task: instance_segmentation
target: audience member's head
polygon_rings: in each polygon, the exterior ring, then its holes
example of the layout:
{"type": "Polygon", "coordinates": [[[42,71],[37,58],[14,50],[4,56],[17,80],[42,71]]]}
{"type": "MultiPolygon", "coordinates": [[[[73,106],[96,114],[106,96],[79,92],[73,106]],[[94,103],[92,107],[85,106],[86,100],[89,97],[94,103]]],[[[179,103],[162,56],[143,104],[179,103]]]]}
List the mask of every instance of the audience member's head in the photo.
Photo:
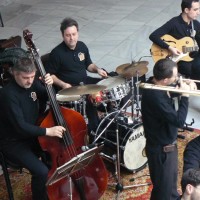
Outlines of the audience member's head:
{"type": "Polygon", "coordinates": [[[182,194],[182,200],[199,200],[200,198],[200,169],[187,169],[189,170],[185,171],[182,177],[181,184],[183,196],[182,194]]]}

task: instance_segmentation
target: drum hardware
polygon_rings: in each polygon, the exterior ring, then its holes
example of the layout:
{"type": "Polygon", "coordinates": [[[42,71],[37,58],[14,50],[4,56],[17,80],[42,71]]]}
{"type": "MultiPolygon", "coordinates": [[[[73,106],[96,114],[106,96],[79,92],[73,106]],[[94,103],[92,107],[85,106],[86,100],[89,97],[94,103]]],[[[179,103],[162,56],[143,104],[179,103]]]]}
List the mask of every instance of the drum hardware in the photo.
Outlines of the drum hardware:
{"type": "Polygon", "coordinates": [[[133,120],[138,120],[138,118],[140,118],[139,112],[140,113],[141,113],[141,109],[139,103],[140,99],[139,88],[140,81],[139,80],[139,75],[137,75],[136,78],[136,83],[135,81],[136,88],[136,92],[134,95],[134,80],[132,76],[132,81],[131,85],[132,84],[131,88],[132,88],[131,92],[132,92],[131,94],[135,96],[133,97],[136,97],[134,102],[131,105],[131,115],[133,123],[135,121],[133,120]],[[136,115],[134,115],[134,110],[136,110],[136,115]]]}
{"type": "MultiPolygon", "coordinates": [[[[119,144],[119,127],[118,123],[117,118],[115,118],[116,124],[116,150],[117,154],[112,156],[112,159],[115,165],[115,169],[116,183],[115,183],[109,186],[113,187],[114,186],[117,192],[116,197],[117,200],[120,198],[120,191],[121,193],[124,189],[128,189],[130,188],[144,186],[149,185],[149,183],[141,184],[134,185],[124,186],[121,181],[121,177],[120,162],[121,158],[120,157],[120,153],[119,149],[121,148],[119,144]]],[[[105,154],[103,154],[105,157],[109,159],[110,157],[105,154]]]]}
{"type": "Polygon", "coordinates": [[[191,123],[186,123],[185,121],[185,124],[183,128],[185,130],[187,130],[193,132],[195,130],[192,128],[188,126],[192,126],[194,123],[195,122],[193,118],[192,119],[191,123]]]}
{"type": "Polygon", "coordinates": [[[83,111],[82,115],[86,123],[87,125],[88,123],[88,118],[86,114],[86,95],[82,95],[83,101],[83,111]]]}
{"type": "MultiPolygon", "coordinates": [[[[125,108],[128,103],[132,102],[133,94],[128,101],[122,106],[122,108],[117,111],[115,112],[117,112],[114,117],[102,131],[99,135],[99,137],[98,135],[96,139],[95,137],[95,141],[94,139],[93,143],[97,143],[96,142],[102,135],[107,129],[114,120],[118,117],[121,112],[122,114],[123,109],[125,108]]],[[[97,127],[96,134],[98,132],[98,128],[97,127]]],[[[111,112],[108,116],[111,114],[112,114],[111,112]]]]}
{"type": "Polygon", "coordinates": [[[148,61],[139,61],[142,59],[140,58],[138,62],[133,61],[132,63],[129,63],[121,65],[116,68],[116,72],[121,76],[127,79],[127,80],[131,80],[131,95],[134,95],[134,79],[136,76],[136,99],[131,105],[131,110],[132,118],[133,122],[135,118],[134,115],[134,111],[135,109],[137,113],[136,115],[138,119],[140,110],[139,103],[140,98],[139,91],[139,77],[140,77],[147,73],[148,69],[147,67],[148,63],[148,61]],[[136,103],[136,108],[134,108],[134,103],[136,103]]]}

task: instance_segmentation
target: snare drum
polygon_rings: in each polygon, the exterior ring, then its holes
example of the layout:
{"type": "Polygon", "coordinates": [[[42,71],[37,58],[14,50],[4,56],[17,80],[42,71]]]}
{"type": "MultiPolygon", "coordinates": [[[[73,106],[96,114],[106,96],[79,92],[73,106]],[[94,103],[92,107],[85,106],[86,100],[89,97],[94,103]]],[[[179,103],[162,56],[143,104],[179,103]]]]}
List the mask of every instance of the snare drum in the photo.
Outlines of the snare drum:
{"type": "Polygon", "coordinates": [[[109,100],[114,101],[120,100],[127,95],[130,90],[130,88],[129,83],[125,83],[123,84],[122,84],[113,88],[109,89],[106,89],[102,91],[104,96],[108,97],[105,99],[109,100]]]}
{"type": "Polygon", "coordinates": [[[135,171],[134,172],[138,171],[142,169],[146,166],[147,160],[146,153],[145,155],[145,150],[146,140],[144,136],[144,130],[142,124],[143,123],[132,124],[128,124],[127,120],[125,119],[127,118],[122,115],[118,116],[117,120],[113,120],[115,115],[119,112],[115,111],[106,116],[101,122],[98,127],[96,132],[96,136],[102,135],[98,139],[104,142],[104,153],[110,156],[117,153],[117,149],[116,130],[118,127],[119,139],[119,143],[120,161],[120,165],[131,171],[135,171]],[[111,121],[113,119],[112,123],[110,123],[111,121]]]}
{"type": "Polygon", "coordinates": [[[115,101],[120,100],[127,95],[130,90],[130,86],[128,82],[122,77],[118,76],[114,77],[110,77],[106,79],[104,79],[97,83],[97,85],[105,85],[106,87],[106,89],[102,91],[102,98],[104,102],[111,101],[115,101]]]}

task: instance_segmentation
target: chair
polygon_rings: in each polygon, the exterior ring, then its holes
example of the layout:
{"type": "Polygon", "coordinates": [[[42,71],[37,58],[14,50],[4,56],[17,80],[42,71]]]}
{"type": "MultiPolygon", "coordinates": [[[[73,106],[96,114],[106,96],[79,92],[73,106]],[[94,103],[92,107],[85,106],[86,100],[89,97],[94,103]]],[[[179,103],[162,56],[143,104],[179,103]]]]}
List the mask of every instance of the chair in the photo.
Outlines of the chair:
{"type": "Polygon", "coordinates": [[[4,177],[6,184],[8,195],[9,196],[9,200],[14,200],[14,199],[11,183],[10,179],[9,174],[8,168],[11,168],[15,170],[20,171],[21,174],[22,172],[22,167],[13,163],[12,163],[6,159],[5,154],[4,156],[3,152],[0,151],[0,164],[2,167],[4,177]]]}
{"type": "Polygon", "coordinates": [[[41,59],[42,63],[45,68],[48,64],[49,58],[50,53],[48,53],[43,55],[42,54],[41,59]]]}
{"type": "Polygon", "coordinates": [[[21,47],[22,39],[22,37],[18,35],[17,36],[13,36],[7,39],[1,39],[0,42],[0,48],[4,49],[6,48],[17,47],[21,47]]]}

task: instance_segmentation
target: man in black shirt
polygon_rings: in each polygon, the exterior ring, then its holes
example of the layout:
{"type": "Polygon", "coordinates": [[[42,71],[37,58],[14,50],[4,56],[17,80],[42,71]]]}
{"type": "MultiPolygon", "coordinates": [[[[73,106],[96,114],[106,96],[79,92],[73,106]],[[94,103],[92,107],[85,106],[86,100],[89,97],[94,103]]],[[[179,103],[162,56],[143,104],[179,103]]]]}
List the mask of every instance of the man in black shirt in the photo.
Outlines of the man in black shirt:
{"type": "MultiPolygon", "coordinates": [[[[82,84],[94,84],[98,82],[101,78],[94,78],[87,76],[87,71],[94,73],[98,73],[100,76],[105,77],[107,76],[107,73],[103,70],[97,67],[92,61],[90,57],[89,51],[86,45],[82,41],[78,41],[79,35],[78,28],[78,23],[73,19],[69,18],[65,18],[62,22],[60,28],[63,37],[63,41],[51,51],[49,58],[49,62],[46,67],[46,71],[50,73],[54,81],[54,84],[57,91],[63,89],[82,84]]],[[[86,107],[86,111],[89,122],[90,130],[94,131],[97,127],[98,123],[98,118],[96,110],[91,102],[87,101],[86,107]]]]}
{"type": "MultiPolygon", "coordinates": [[[[62,138],[62,133],[66,129],[60,126],[56,126],[49,128],[42,128],[36,125],[39,115],[39,105],[41,105],[47,101],[48,97],[44,86],[39,79],[35,79],[36,70],[35,66],[29,58],[20,58],[12,69],[12,72],[14,79],[8,83],[5,87],[0,90],[0,146],[1,150],[5,155],[8,160],[29,170],[32,176],[32,180],[31,184],[32,188],[32,200],[46,200],[48,199],[45,185],[47,180],[48,170],[47,166],[39,159],[43,153],[38,142],[38,136],[54,136],[62,138]]],[[[45,77],[45,83],[50,85],[54,82],[48,73],[45,77]]]]}
{"type": "MultiPolygon", "coordinates": [[[[199,34],[200,36],[200,23],[196,20],[198,15],[199,15],[199,0],[182,0],[181,9],[182,9],[182,13],[178,16],[174,17],[152,33],[151,33],[149,37],[152,42],[159,46],[163,49],[166,49],[170,51],[172,55],[176,57],[180,56],[181,58],[182,49],[174,48],[176,47],[188,45],[186,44],[178,45],[176,46],[175,43],[171,42],[170,45],[165,42],[161,39],[161,37],[167,34],[173,37],[178,40],[183,38],[186,37],[191,37],[191,39],[194,39],[199,40],[200,39],[199,34]]],[[[192,61],[188,62],[182,60],[184,59],[180,59],[178,63],[178,72],[188,77],[192,77],[192,61]]],[[[200,62],[199,61],[198,66],[200,66],[200,62]]],[[[198,40],[197,43],[200,44],[198,40]]]]}
{"type": "MultiPolygon", "coordinates": [[[[141,111],[144,129],[146,140],[146,156],[147,154],[149,168],[151,180],[153,184],[153,189],[151,195],[151,200],[175,200],[179,196],[177,190],[177,148],[176,144],[177,134],[177,127],[183,127],[187,115],[188,109],[188,94],[183,94],[181,95],[179,107],[177,111],[174,108],[173,101],[171,97],[169,92],[165,91],[150,89],[142,89],[141,111]]],[[[148,83],[153,84],[157,86],[167,86],[177,81],[178,76],[176,63],[169,59],[162,59],[157,61],[154,67],[153,72],[154,76],[149,78],[148,83]]],[[[191,81],[191,82],[187,84],[181,82],[180,89],[191,90],[190,89],[196,89],[195,83],[191,81]]]]}

